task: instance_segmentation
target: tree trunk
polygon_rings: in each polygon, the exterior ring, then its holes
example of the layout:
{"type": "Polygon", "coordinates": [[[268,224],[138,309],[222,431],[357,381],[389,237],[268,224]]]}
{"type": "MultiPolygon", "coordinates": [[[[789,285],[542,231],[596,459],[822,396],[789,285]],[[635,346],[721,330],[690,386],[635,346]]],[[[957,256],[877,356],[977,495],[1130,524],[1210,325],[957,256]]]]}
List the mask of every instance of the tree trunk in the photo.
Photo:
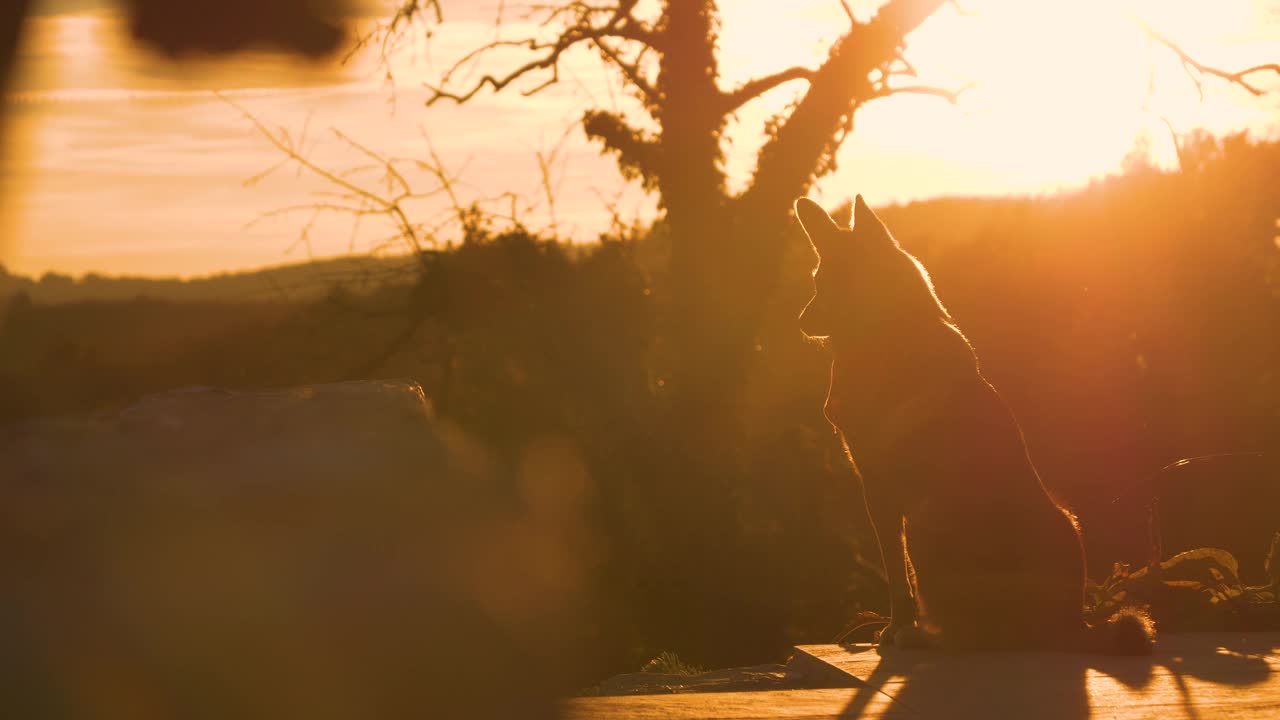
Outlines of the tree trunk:
{"type": "Polygon", "coordinates": [[[659,189],[672,244],[670,267],[672,299],[668,328],[673,355],[671,385],[674,418],[697,429],[718,391],[719,364],[726,358],[719,346],[723,325],[732,312],[728,290],[732,286],[731,269],[724,265],[732,256],[731,238],[725,224],[725,181],[721,143],[725,120],[714,101],[718,97],[716,52],[718,29],[715,1],[674,0],[668,3],[661,31],[665,50],[659,67],[658,89],[662,98],[658,118],[661,125],[659,189]]]}

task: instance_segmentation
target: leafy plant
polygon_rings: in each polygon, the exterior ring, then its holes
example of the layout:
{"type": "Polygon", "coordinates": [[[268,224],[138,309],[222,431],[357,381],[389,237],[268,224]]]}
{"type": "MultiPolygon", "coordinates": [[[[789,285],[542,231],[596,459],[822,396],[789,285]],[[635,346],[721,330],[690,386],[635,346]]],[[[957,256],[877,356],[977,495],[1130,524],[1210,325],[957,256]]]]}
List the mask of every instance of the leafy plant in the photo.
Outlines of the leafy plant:
{"type": "Polygon", "coordinates": [[[669,651],[663,651],[657,656],[650,660],[642,667],[641,672],[646,673],[677,675],[695,675],[703,673],[704,669],[700,666],[692,665],[681,660],[677,654],[669,651]]]}
{"type": "Polygon", "coordinates": [[[1237,561],[1228,551],[1214,548],[1202,548],[1181,553],[1166,560],[1132,572],[1126,564],[1117,563],[1110,577],[1099,584],[1089,582],[1086,600],[1086,617],[1093,623],[1103,622],[1122,607],[1141,607],[1146,609],[1161,628],[1168,631],[1234,630],[1243,631],[1280,630],[1280,569],[1276,560],[1280,547],[1280,532],[1272,542],[1267,564],[1270,584],[1257,586],[1245,586],[1240,582],[1237,561]]]}

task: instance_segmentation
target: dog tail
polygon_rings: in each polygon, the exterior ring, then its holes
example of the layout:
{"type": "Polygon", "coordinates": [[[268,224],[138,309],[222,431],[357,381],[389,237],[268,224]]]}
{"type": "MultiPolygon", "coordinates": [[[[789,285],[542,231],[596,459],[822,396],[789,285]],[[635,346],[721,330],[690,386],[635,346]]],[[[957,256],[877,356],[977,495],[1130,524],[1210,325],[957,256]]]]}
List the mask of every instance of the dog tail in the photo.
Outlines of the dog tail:
{"type": "Polygon", "coordinates": [[[1153,621],[1147,613],[1138,609],[1128,608],[1119,611],[1102,624],[1085,630],[1084,649],[1088,652],[1111,655],[1134,656],[1148,655],[1152,653],[1156,635],[1153,621]]]}

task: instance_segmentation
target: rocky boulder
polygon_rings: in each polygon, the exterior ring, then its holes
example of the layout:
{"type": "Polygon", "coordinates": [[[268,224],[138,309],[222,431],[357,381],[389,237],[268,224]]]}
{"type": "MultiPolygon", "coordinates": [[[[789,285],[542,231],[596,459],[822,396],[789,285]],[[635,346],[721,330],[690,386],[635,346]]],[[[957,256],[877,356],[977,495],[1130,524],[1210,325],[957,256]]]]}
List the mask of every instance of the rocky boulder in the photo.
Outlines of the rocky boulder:
{"type": "Polygon", "coordinates": [[[434,417],[418,385],[405,382],[364,382],[249,393],[196,389],[166,393],[99,417],[43,419],[0,429],[0,715],[8,717],[537,717],[550,715],[577,644],[569,629],[582,626],[582,576],[588,542],[580,516],[589,480],[572,446],[553,437],[533,444],[519,461],[500,463],[458,429],[434,417]]]}

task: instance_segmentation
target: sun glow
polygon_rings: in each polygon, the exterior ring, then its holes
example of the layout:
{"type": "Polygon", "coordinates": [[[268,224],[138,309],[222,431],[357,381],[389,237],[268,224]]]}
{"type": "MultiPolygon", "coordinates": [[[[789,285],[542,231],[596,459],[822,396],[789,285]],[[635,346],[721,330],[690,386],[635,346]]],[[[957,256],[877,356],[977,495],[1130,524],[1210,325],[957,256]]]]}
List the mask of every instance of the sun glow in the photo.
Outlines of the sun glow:
{"type": "Polygon", "coordinates": [[[1073,180],[1113,165],[1128,148],[1142,125],[1151,63],[1150,49],[1141,30],[1102,3],[1040,4],[998,2],[971,19],[951,14],[934,28],[924,28],[911,45],[919,49],[919,66],[947,68],[953,83],[974,85],[962,95],[960,109],[977,145],[989,149],[1006,149],[985,155],[997,164],[1028,173],[1073,180]]]}
{"type": "MultiPolygon", "coordinates": [[[[1119,170],[1122,159],[1140,145],[1155,165],[1172,168],[1177,162],[1171,129],[1181,133],[1201,126],[1219,132],[1275,124],[1277,104],[1274,99],[1257,100],[1243,89],[1216,78],[1205,78],[1199,89],[1170,49],[1150,39],[1142,24],[1146,22],[1208,64],[1234,70],[1280,57],[1280,20],[1247,0],[1212,3],[1112,2],[1104,0],[1058,3],[1007,0],[971,0],[942,8],[908,38],[906,56],[919,75],[892,77],[892,85],[929,85],[951,90],[966,88],[954,106],[939,98],[900,96],[867,104],[856,116],[856,129],[840,154],[846,168],[821,184],[839,197],[871,186],[879,202],[935,194],[968,194],[1047,191],[1082,183],[1093,177],[1119,170]]],[[[796,10],[790,22],[812,47],[814,36],[832,36],[848,26],[842,10],[814,2],[796,10]]],[[[748,63],[765,64],[775,53],[759,53],[760,39],[776,33],[777,21],[756,11],[756,41],[740,41],[755,51],[748,63]]],[[[852,6],[859,20],[869,19],[882,2],[864,2],[852,6]]],[[[766,43],[789,60],[797,54],[787,40],[766,43]]],[[[1273,77],[1258,76],[1261,87],[1280,89],[1273,77]]],[[[809,62],[820,62],[823,54],[814,47],[809,62]]],[[[725,20],[726,31],[747,12],[725,20]]]]}
{"type": "MultiPolygon", "coordinates": [[[[108,13],[40,17],[30,22],[10,103],[6,182],[12,189],[4,263],[20,271],[210,272],[293,260],[300,221],[244,227],[261,213],[310,201],[315,186],[288,175],[242,189],[242,183],[280,160],[238,113],[208,93],[215,88],[234,96],[271,124],[319,137],[334,127],[390,156],[419,157],[427,133],[447,165],[481,196],[542,188],[534,154],[567,137],[560,158],[568,158],[556,203],[560,230],[577,239],[593,238],[609,218],[599,198],[618,194],[626,213],[650,219],[657,210],[576,127],[587,108],[615,109],[645,127],[642,111],[590,51],[566,57],[559,84],[531,97],[520,94],[535,82],[495,95],[486,91],[462,108],[442,103],[423,110],[428,84],[461,55],[497,37],[513,39],[538,30],[514,10],[495,28],[496,3],[446,8],[447,25],[394,54],[396,89],[392,95],[371,51],[342,66],[305,67],[265,53],[174,66],[136,48],[121,18],[108,13]]],[[[863,191],[873,204],[945,195],[1035,193],[1076,186],[1116,170],[1136,146],[1166,169],[1177,165],[1173,134],[1194,130],[1275,132],[1280,114],[1280,78],[1262,74],[1254,82],[1274,92],[1259,98],[1219,78],[1206,78],[1199,89],[1171,50],[1151,40],[1134,18],[1140,18],[1208,65],[1234,70],[1280,59],[1280,6],[1276,0],[1106,1],[962,0],[945,4],[907,39],[906,54],[918,76],[895,75],[892,84],[966,88],[955,105],[937,97],[903,94],[865,104],[840,151],[837,169],[815,191],[837,201],[863,191]]],[[[833,0],[728,0],[720,2],[719,82],[725,90],[791,66],[817,67],[850,24],[840,3],[833,0]]],[[[741,189],[751,178],[766,122],[804,92],[804,82],[794,81],[739,109],[724,144],[730,188],[741,189]]],[[[350,224],[334,220],[311,233],[317,256],[346,252],[352,245],[350,224]]],[[[522,48],[509,48],[489,65],[460,74],[473,82],[483,72],[505,70],[529,59],[522,48]]],[[[849,0],[856,19],[868,21],[887,0],[849,0]]],[[[316,141],[322,158],[331,146],[316,141]]]]}

